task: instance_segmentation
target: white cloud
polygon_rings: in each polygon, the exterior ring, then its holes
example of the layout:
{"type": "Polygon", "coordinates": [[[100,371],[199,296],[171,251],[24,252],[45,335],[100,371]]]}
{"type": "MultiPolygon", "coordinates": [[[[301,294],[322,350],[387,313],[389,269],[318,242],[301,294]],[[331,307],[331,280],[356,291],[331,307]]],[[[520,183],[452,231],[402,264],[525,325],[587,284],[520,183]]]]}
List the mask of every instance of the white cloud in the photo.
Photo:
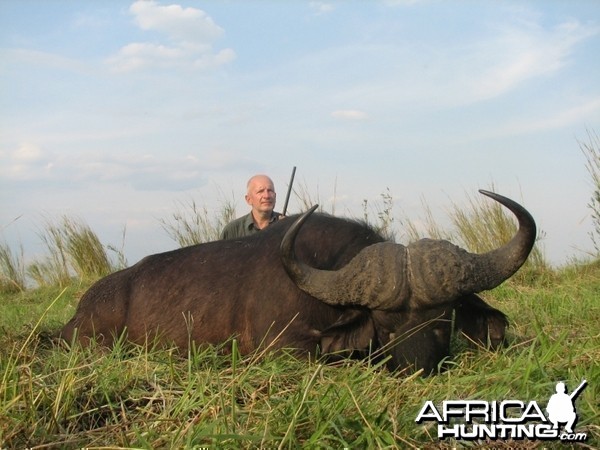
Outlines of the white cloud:
{"type": "MultiPolygon", "coordinates": [[[[545,27],[537,23],[520,21],[509,25],[490,25],[485,33],[474,39],[457,42],[445,42],[435,41],[410,44],[358,45],[328,48],[308,56],[289,69],[285,76],[293,77],[295,73],[306,74],[306,67],[319,68],[313,75],[328,91],[322,95],[326,96],[333,91],[335,103],[359,105],[361,109],[377,112],[378,117],[414,117],[417,112],[447,110],[496,99],[538,80],[552,82],[571,62],[583,42],[600,34],[600,28],[575,21],[564,22],[554,27],[545,27]],[[336,85],[327,85],[318,78],[320,73],[346,70],[336,81],[336,85]]],[[[353,116],[337,110],[332,116],[338,118],[353,116]]]]}
{"type": "Polygon", "coordinates": [[[131,5],[130,11],[134,16],[134,21],[139,28],[146,31],[157,31],[165,37],[167,43],[135,42],[124,45],[117,54],[109,58],[107,62],[114,72],[127,72],[149,68],[186,68],[200,70],[215,68],[228,63],[236,58],[235,52],[230,48],[217,51],[213,51],[213,42],[224,34],[224,30],[220,27],[202,10],[195,8],[183,8],[179,5],[160,6],[156,1],[146,1],[138,0],[131,5]]]}
{"type": "Polygon", "coordinates": [[[335,6],[333,4],[319,1],[311,1],[310,3],[309,1],[309,6],[313,12],[317,15],[321,15],[330,13],[335,10],[335,6]]]}
{"type": "Polygon", "coordinates": [[[571,125],[580,123],[593,122],[595,117],[599,117],[600,109],[600,97],[596,97],[577,105],[556,112],[550,111],[546,117],[536,118],[532,120],[521,120],[508,123],[506,126],[495,129],[495,136],[503,136],[542,131],[546,130],[559,129],[571,125]]]}
{"type": "Polygon", "coordinates": [[[75,154],[50,152],[32,143],[24,143],[17,148],[0,153],[0,178],[26,186],[67,186],[71,188],[102,184],[107,186],[128,185],[138,191],[180,191],[196,188],[204,184],[207,176],[244,163],[245,159],[223,149],[208,149],[197,154],[172,154],[166,155],[142,154],[135,152],[125,152],[114,154],[104,152],[84,152],[75,154]]]}
{"type": "Polygon", "coordinates": [[[514,88],[523,82],[538,77],[554,73],[567,65],[571,54],[575,46],[581,41],[599,33],[600,28],[587,26],[575,21],[570,21],[561,24],[552,29],[545,29],[534,23],[527,23],[523,26],[502,29],[496,39],[484,42],[478,51],[480,55],[482,70],[473,86],[473,92],[476,98],[483,99],[492,98],[502,94],[514,88]]]}
{"type": "Polygon", "coordinates": [[[192,42],[196,43],[201,42],[209,43],[221,36],[225,31],[215,23],[204,11],[194,8],[183,8],[179,5],[172,5],[164,6],[158,5],[155,1],[139,0],[131,4],[130,11],[135,17],[135,21],[142,30],[155,30],[163,32],[169,36],[169,38],[183,42],[192,42]]]}
{"type": "Polygon", "coordinates": [[[199,161],[179,156],[159,157],[152,155],[141,155],[132,153],[113,155],[86,155],[79,158],[63,160],[63,171],[72,171],[77,174],[76,181],[83,183],[97,182],[113,184],[114,183],[131,185],[135,190],[171,190],[175,191],[188,189],[202,184],[203,176],[205,169],[199,161]]]}
{"type": "Polygon", "coordinates": [[[402,6],[411,6],[424,1],[422,0],[384,0],[384,4],[391,7],[402,6]]]}
{"type": "Polygon", "coordinates": [[[37,144],[30,142],[23,142],[14,150],[0,153],[0,177],[8,180],[25,181],[36,180],[40,178],[47,178],[53,167],[53,155],[45,154],[37,144]]]}
{"type": "Polygon", "coordinates": [[[336,110],[331,113],[332,117],[337,119],[354,120],[364,120],[368,118],[367,113],[359,110],[336,110]]]}
{"type": "Polygon", "coordinates": [[[33,162],[38,161],[41,157],[42,153],[40,148],[36,144],[30,143],[22,143],[13,154],[13,156],[16,161],[27,162],[33,162]]]}

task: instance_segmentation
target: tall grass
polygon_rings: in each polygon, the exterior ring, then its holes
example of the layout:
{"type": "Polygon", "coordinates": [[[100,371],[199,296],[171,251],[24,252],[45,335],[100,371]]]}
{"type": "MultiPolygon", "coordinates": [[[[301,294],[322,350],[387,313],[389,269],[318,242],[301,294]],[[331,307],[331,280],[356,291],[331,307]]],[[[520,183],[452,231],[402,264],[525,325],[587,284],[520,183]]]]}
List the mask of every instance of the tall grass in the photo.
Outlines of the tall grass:
{"type": "Polygon", "coordinates": [[[176,211],[172,216],[172,221],[161,219],[160,223],[162,227],[167,233],[180,247],[184,247],[220,239],[220,234],[225,225],[235,218],[235,202],[232,200],[223,200],[220,207],[216,212],[210,211],[206,205],[200,206],[193,199],[186,203],[179,203],[176,211]]]}
{"type": "MultiPolygon", "coordinates": [[[[297,182],[292,191],[299,206],[299,211],[295,211],[295,213],[305,212],[315,205],[319,204],[318,211],[328,213],[332,215],[336,215],[337,185],[337,179],[334,183],[333,193],[329,200],[322,198],[319,185],[317,185],[315,189],[310,189],[305,180],[297,182]]],[[[286,214],[291,215],[289,209],[286,214]]]]}
{"type": "Polygon", "coordinates": [[[126,263],[123,253],[113,247],[104,247],[97,236],[86,223],[80,220],[63,216],[57,223],[47,219],[44,230],[40,233],[40,237],[46,249],[47,254],[44,260],[32,263],[28,268],[28,275],[40,286],[58,285],[65,286],[69,284],[72,277],[76,276],[82,279],[96,279],[112,272],[126,263]],[[118,262],[114,264],[108,254],[109,248],[118,253],[118,262]]]}
{"type": "MultiPolygon", "coordinates": [[[[504,207],[497,202],[479,194],[473,195],[467,193],[465,206],[454,203],[449,214],[452,230],[442,229],[427,204],[423,199],[423,208],[425,212],[425,218],[418,227],[414,220],[406,218],[401,220],[410,242],[426,237],[449,240],[474,253],[483,253],[499,247],[511,240],[517,231],[518,225],[513,215],[504,207]]],[[[549,265],[539,244],[544,236],[543,231],[538,231],[537,241],[524,266],[515,276],[516,278],[536,276],[549,273],[549,265]]],[[[495,191],[493,184],[489,190],[495,191]]]]}
{"type": "MultiPolygon", "coordinates": [[[[518,226],[514,216],[498,203],[480,195],[475,196],[467,195],[467,206],[461,207],[454,203],[450,216],[457,233],[459,243],[472,252],[483,253],[498,248],[509,241],[516,234],[518,226]]],[[[530,254],[524,266],[516,276],[533,276],[546,273],[549,267],[539,243],[544,236],[544,232],[538,230],[537,242],[530,254]]],[[[494,185],[490,189],[494,191],[494,185]]]]}
{"type": "Polygon", "coordinates": [[[21,245],[18,254],[14,254],[10,248],[5,242],[0,245],[0,292],[7,292],[7,293],[24,291],[26,288],[26,274],[23,259],[23,249],[21,245]]]}
{"type": "MultiPolygon", "coordinates": [[[[481,253],[497,248],[510,241],[517,231],[517,224],[513,215],[498,203],[479,194],[473,196],[467,193],[465,207],[454,202],[449,215],[452,230],[448,230],[441,226],[424,198],[421,201],[424,217],[418,220],[412,219],[405,214],[398,219],[395,217],[393,196],[389,188],[380,194],[380,201],[370,202],[365,198],[362,203],[362,220],[388,240],[395,241],[398,236],[403,236],[408,243],[424,238],[441,239],[449,240],[472,252],[481,253]]],[[[544,238],[544,232],[540,231],[535,245],[524,267],[515,277],[533,277],[548,273],[549,266],[539,242],[544,238]]],[[[320,195],[312,196],[305,185],[300,184],[295,193],[303,209],[308,209],[313,205],[320,202],[320,195]]],[[[330,207],[331,211],[335,211],[335,194],[330,207]]],[[[488,189],[495,192],[494,184],[488,189]]],[[[324,211],[325,207],[320,207],[320,211],[324,211]]]]}
{"type": "Polygon", "coordinates": [[[443,240],[441,239],[449,240],[453,239],[451,234],[440,225],[429,205],[424,197],[421,197],[421,207],[423,212],[423,216],[417,219],[409,218],[405,212],[400,219],[399,223],[403,231],[402,236],[405,236],[405,240],[410,243],[426,237],[429,238],[443,240]]]}
{"type": "MultiPolygon", "coordinates": [[[[39,234],[47,252],[46,257],[33,263],[25,270],[21,257],[14,255],[6,245],[0,246],[0,288],[4,290],[21,289],[25,288],[27,276],[39,286],[67,286],[74,275],[83,279],[95,279],[127,265],[123,245],[120,249],[110,245],[104,247],[98,237],[84,221],[64,216],[57,221],[47,220],[43,231],[39,234]],[[113,252],[116,257],[115,263],[108,253],[113,252]]],[[[393,212],[394,201],[391,193],[388,189],[382,193],[380,202],[363,201],[363,220],[388,239],[393,240],[399,235],[408,236],[409,242],[424,237],[451,240],[475,252],[486,251],[499,246],[510,239],[516,231],[516,225],[512,217],[498,204],[480,196],[468,197],[468,204],[464,208],[455,203],[450,217],[455,229],[450,233],[440,227],[426,202],[422,201],[425,218],[418,227],[414,220],[406,218],[396,219],[393,212]]],[[[181,202],[170,220],[161,219],[160,224],[170,237],[182,247],[217,240],[224,226],[235,217],[235,202],[231,200],[222,201],[218,211],[210,211],[206,205],[199,206],[193,199],[187,203],[181,202]]],[[[533,251],[526,266],[541,272],[547,267],[543,253],[537,245],[533,251]]],[[[294,191],[301,205],[307,207],[319,202],[319,193],[315,199],[304,185],[299,185],[298,190],[294,191]]],[[[335,193],[330,208],[332,214],[335,210],[335,193]]]]}
{"type": "MultiPolygon", "coordinates": [[[[588,433],[587,448],[599,448],[600,344],[600,263],[571,267],[542,282],[536,277],[521,277],[484,295],[487,301],[506,312],[511,321],[507,346],[496,353],[483,348],[460,351],[449,363],[449,370],[427,378],[394,374],[372,362],[341,361],[334,365],[297,359],[285,352],[239,355],[235,339],[218,346],[200,346],[183,355],[175,349],[155,345],[135,346],[122,340],[110,349],[72,345],[69,351],[45,336],[53,334],[71,317],[80,296],[94,279],[113,269],[105,249],[85,224],[64,217],[58,224],[47,223],[44,241],[50,253],[40,289],[0,294],[0,448],[78,448],[87,447],[152,448],[190,448],[206,446],[217,448],[418,448],[494,447],[563,448],[559,442],[437,441],[434,427],[415,424],[416,415],[426,399],[437,403],[447,399],[535,400],[544,406],[558,381],[566,381],[570,387],[587,377],[589,384],[576,403],[580,419],[576,430],[588,433]],[[60,290],[51,283],[64,271],[66,288],[60,290]],[[87,257],[101,263],[88,264],[87,257]],[[76,285],[71,275],[79,274],[76,285]]],[[[452,239],[474,251],[485,251],[510,239],[517,229],[513,219],[494,201],[477,197],[461,207],[455,204],[451,217],[455,229],[452,239]]],[[[182,246],[215,239],[226,219],[225,209],[217,216],[191,202],[178,211],[170,228],[182,246]]],[[[365,205],[365,220],[383,229],[395,226],[392,197],[389,191],[382,195],[383,206],[365,205]]],[[[450,237],[434,220],[430,209],[424,208],[431,222],[426,231],[432,237],[450,237]]]]}
{"type": "Polygon", "coordinates": [[[363,221],[372,227],[386,239],[393,241],[395,240],[396,231],[394,227],[395,220],[393,212],[393,207],[394,203],[392,195],[388,187],[384,192],[380,194],[381,199],[381,203],[369,204],[368,199],[364,199],[362,204],[363,214],[363,221]],[[371,218],[373,211],[376,218],[373,222],[371,218]]]}
{"type": "MultiPolygon", "coordinates": [[[[415,424],[416,415],[426,399],[436,402],[465,399],[538,401],[544,407],[557,381],[566,381],[570,389],[586,377],[589,384],[577,401],[578,432],[585,431],[589,436],[583,448],[597,448],[600,444],[600,410],[597,401],[600,395],[600,345],[597,325],[600,320],[598,288],[600,265],[566,269],[552,286],[526,286],[505,285],[488,295],[488,302],[500,303],[512,320],[508,345],[496,353],[481,349],[462,352],[453,359],[449,370],[428,378],[400,376],[368,362],[342,361],[333,366],[297,359],[285,353],[262,352],[244,356],[238,354],[234,340],[221,346],[192,348],[185,356],[172,349],[152,345],[136,346],[120,341],[110,350],[74,345],[68,351],[36,336],[54,330],[77,301],[79,288],[58,293],[46,289],[25,294],[36,306],[33,313],[11,320],[9,338],[4,338],[0,350],[0,448],[77,448],[88,447],[135,448],[190,448],[208,446],[215,448],[443,448],[565,448],[561,443],[548,441],[437,441],[435,426],[415,424]]],[[[0,302],[0,319],[8,303],[22,301],[22,294],[3,295],[0,302]]]]}
{"type": "Polygon", "coordinates": [[[28,270],[28,275],[40,286],[48,286],[52,285],[65,286],[70,282],[71,275],[66,252],[65,232],[61,231],[60,226],[46,219],[46,228],[38,234],[46,249],[47,253],[43,261],[37,261],[31,264],[28,270]]]}
{"type": "Polygon", "coordinates": [[[600,140],[599,135],[592,131],[588,131],[588,140],[579,142],[580,148],[586,158],[586,167],[590,176],[592,187],[592,194],[588,206],[590,210],[593,224],[593,231],[589,232],[596,252],[596,256],[600,256],[600,140]]]}

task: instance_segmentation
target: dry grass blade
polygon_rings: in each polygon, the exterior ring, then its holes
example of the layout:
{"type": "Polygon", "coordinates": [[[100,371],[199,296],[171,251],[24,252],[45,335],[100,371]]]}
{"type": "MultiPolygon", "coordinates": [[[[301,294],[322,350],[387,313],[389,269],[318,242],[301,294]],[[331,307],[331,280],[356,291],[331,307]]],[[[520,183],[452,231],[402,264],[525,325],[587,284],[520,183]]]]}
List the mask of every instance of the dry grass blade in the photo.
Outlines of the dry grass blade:
{"type": "Polygon", "coordinates": [[[600,256],[600,138],[597,133],[588,130],[588,138],[587,142],[579,142],[579,145],[586,158],[586,168],[590,176],[593,190],[591,198],[588,204],[588,208],[590,209],[594,228],[590,235],[596,251],[596,256],[600,256]]]}
{"type": "MultiPolygon", "coordinates": [[[[66,286],[70,283],[72,277],[76,275],[81,279],[95,279],[107,275],[116,269],[107,253],[107,249],[103,246],[98,237],[84,221],[63,216],[57,223],[47,219],[45,229],[39,234],[47,250],[47,255],[44,260],[35,262],[28,267],[28,275],[40,286],[49,286],[53,285],[66,286]]],[[[120,261],[124,261],[124,255],[117,255],[120,261]]]]}
{"type": "Polygon", "coordinates": [[[225,225],[235,218],[235,203],[232,199],[224,201],[216,213],[209,210],[206,205],[200,206],[192,199],[187,203],[180,203],[176,212],[172,214],[172,221],[160,220],[160,224],[167,234],[172,239],[181,247],[189,246],[217,240],[220,238],[220,234],[225,225]]]}
{"type": "Polygon", "coordinates": [[[23,261],[23,248],[21,245],[19,254],[15,255],[13,253],[6,243],[2,243],[0,246],[0,291],[9,293],[16,292],[23,292],[26,288],[26,280],[25,269],[23,261]]]}
{"type": "MultiPolygon", "coordinates": [[[[510,241],[517,232],[517,223],[511,213],[501,205],[481,195],[473,196],[467,194],[467,206],[462,207],[454,203],[450,216],[452,222],[456,230],[456,238],[459,244],[470,251],[476,253],[484,253],[500,247],[510,241]]],[[[548,271],[548,265],[540,247],[536,243],[523,268],[516,276],[518,277],[539,275],[548,271]]],[[[543,236],[543,232],[538,232],[538,242],[543,236]]],[[[495,191],[493,184],[489,190],[495,191]]]]}

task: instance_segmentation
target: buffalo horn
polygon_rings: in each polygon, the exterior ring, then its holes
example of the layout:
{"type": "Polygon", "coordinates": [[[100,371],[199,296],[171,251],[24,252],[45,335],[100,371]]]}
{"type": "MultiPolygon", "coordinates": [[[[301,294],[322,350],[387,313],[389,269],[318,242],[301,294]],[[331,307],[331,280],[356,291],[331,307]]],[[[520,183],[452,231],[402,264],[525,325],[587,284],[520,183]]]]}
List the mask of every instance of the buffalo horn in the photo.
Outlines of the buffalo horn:
{"type": "Polygon", "coordinates": [[[518,232],[509,242],[499,248],[483,254],[470,253],[445,240],[422,239],[406,246],[389,242],[376,243],[363,249],[345,266],[337,270],[323,270],[312,268],[296,258],[294,247],[296,237],[301,227],[318,206],[313,207],[298,218],[285,234],[280,247],[280,253],[283,264],[290,277],[299,288],[315,298],[332,305],[363,305],[373,309],[388,310],[425,307],[453,301],[464,295],[494,288],[513,275],[527,259],[536,239],[536,227],[534,219],[522,206],[510,199],[492,192],[481,190],[479,192],[502,204],[515,214],[519,224],[518,232]]]}

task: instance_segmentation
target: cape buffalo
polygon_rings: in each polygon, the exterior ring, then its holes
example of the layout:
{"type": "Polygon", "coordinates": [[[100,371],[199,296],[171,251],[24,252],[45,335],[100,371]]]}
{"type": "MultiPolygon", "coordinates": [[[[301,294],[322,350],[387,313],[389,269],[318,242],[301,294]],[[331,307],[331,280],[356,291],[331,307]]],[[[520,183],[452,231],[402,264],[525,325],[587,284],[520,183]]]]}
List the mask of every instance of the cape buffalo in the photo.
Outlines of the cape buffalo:
{"type": "Polygon", "coordinates": [[[206,243],[146,257],[135,265],[99,280],[83,296],[74,317],[62,329],[61,336],[69,342],[75,338],[85,344],[93,336],[107,346],[125,331],[129,341],[144,344],[148,337],[186,350],[190,342],[216,344],[223,343],[233,336],[237,338],[240,352],[247,353],[271,344],[273,349],[292,348],[302,354],[365,354],[375,350],[388,357],[389,369],[410,368],[431,372],[449,355],[452,324],[474,341],[496,345],[502,342],[507,322],[504,314],[486,304],[476,293],[494,288],[513,275],[527,259],[536,239],[536,226],[533,218],[522,206],[503,196],[487,191],[479,191],[511,210],[518,220],[519,228],[512,240],[499,248],[484,254],[471,254],[447,241],[423,239],[406,246],[390,242],[363,223],[310,212],[280,221],[258,234],[241,239],[206,243]]]}

